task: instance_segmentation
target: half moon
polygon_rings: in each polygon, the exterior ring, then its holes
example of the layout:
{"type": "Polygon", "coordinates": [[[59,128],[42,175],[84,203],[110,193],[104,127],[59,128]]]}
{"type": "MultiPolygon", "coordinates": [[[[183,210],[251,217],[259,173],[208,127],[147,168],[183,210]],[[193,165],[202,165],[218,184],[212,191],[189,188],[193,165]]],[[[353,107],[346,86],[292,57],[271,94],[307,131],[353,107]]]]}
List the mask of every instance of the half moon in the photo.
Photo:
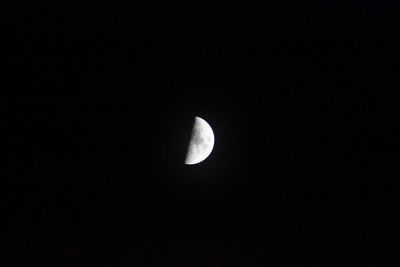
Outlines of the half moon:
{"type": "Polygon", "coordinates": [[[201,118],[196,116],[194,122],[193,128],[191,132],[191,136],[187,150],[185,161],[185,164],[190,165],[196,164],[206,159],[211,153],[213,149],[214,143],[214,134],[211,127],[205,120],[201,118]]]}

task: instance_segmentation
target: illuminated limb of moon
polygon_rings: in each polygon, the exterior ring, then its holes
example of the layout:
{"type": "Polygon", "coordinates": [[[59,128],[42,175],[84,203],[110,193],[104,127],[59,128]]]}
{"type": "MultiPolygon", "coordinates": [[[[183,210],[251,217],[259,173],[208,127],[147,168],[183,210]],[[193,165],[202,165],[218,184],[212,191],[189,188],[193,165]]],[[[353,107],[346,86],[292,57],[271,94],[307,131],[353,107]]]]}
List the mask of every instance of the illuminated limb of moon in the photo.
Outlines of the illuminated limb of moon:
{"type": "Polygon", "coordinates": [[[209,156],[213,149],[214,143],[214,134],[210,125],[203,119],[199,117],[195,117],[194,122],[193,129],[192,129],[190,141],[188,146],[185,160],[185,164],[190,165],[196,164],[204,160],[209,156]]]}

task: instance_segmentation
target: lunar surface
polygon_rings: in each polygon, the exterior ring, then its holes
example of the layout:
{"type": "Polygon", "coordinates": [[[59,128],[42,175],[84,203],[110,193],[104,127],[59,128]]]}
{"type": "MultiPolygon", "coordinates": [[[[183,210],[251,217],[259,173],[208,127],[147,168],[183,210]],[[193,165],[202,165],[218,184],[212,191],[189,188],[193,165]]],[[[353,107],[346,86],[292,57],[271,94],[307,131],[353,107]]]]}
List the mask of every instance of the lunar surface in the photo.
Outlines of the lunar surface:
{"type": "Polygon", "coordinates": [[[209,124],[203,119],[199,117],[195,117],[194,122],[193,129],[192,129],[190,141],[188,146],[185,160],[185,164],[190,165],[196,164],[203,161],[209,156],[213,149],[214,143],[214,134],[209,124]]]}

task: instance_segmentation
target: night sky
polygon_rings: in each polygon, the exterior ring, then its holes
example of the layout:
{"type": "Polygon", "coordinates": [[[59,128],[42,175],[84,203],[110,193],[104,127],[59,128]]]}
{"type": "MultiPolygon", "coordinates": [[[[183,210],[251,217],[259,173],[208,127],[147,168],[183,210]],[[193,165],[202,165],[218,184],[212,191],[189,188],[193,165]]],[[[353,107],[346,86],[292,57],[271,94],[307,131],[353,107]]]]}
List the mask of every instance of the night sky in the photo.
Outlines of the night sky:
{"type": "Polygon", "coordinates": [[[85,7],[74,2],[51,4],[36,11],[9,8],[1,15],[2,35],[2,67],[0,113],[2,138],[1,203],[6,245],[16,266],[34,266],[49,263],[55,266],[270,266],[391,266],[399,247],[390,242],[400,237],[397,215],[400,207],[399,123],[400,43],[395,10],[399,5],[394,2],[366,3],[362,1],[339,3],[332,1],[251,1],[241,3],[226,1],[148,1],[116,2],[101,1],[85,7]],[[183,165],[194,116],[204,118],[215,131],[215,145],[212,154],[198,165],[183,165]]]}

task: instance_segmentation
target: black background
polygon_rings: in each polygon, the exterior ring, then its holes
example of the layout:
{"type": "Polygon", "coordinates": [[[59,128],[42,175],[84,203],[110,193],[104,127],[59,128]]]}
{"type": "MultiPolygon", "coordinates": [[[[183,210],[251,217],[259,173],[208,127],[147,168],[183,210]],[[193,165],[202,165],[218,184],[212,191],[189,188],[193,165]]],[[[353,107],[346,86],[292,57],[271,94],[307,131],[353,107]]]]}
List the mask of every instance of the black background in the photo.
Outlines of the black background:
{"type": "Polygon", "coordinates": [[[398,247],[391,242],[399,238],[397,214],[399,207],[398,123],[399,43],[394,2],[367,3],[361,2],[334,3],[330,1],[301,3],[293,1],[199,2],[177,1],[160,3],[156,1],[117,3],[100,2],[84,7],[76,3],[52,4],[37,11],[10,9],[2,14],[3,67],[1,107],[2,147],[2,206],[11,256],[25,260],[24,265],[48,262],[65,266],[155,264],[162,266],[226,266],[234,264],[246,266],[292,266],[383,265],[392,263],[398,247]],[[201,116],[213,126],[216,142],[213,152],[208,159],[196,166],[183,165],[185,151],[194,116],[201,116]]]}

